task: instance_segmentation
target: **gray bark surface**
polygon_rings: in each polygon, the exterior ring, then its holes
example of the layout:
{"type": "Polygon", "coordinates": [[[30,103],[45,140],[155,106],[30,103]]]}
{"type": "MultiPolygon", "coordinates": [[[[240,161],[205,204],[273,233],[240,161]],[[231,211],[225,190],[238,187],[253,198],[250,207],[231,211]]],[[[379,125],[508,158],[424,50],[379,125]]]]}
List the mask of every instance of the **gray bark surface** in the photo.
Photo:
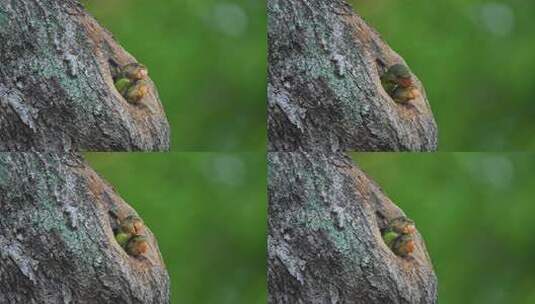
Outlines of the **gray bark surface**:
{"type": "Polygon", "coordinates": [[[0,151],[66,151],[70,150],[99,151],[157,151],[169,149],[169,126],[156,89],[150,80],[152,88],[148,96],[143,99],[144,105],[130,105],[116,90],[111,76],[110,59],[121,65],[137,61],[115,41],[110,33],[99,25],[76,0],[0,0],[0,130],[0,151]]]}
{"type": "Polygon", "coordinates": [[[109,184],[103,181],[78,155],[70,154],[64,155],[41,153],[0,153],[0,303],[19,304],[48,303],[52,304],[63,303],[169,303],[169,279],[155,239],[148,227],[144,233],[149,240],[150,248],[146,256],[136,257],[128,255],[115,240],[112,228],[116,223],[116,217],[122,218],[136,212],[122,200],[109,184]]]}
{"type": "Polygon", "coordinates": [[[289,303],[293,304],[308,303],[328,304],[341,303],[383,304],[396,303],[418,304],[437,303],[437,281],[423,239],[417,231],[415,238],[416,249],[409,258],[396,256],[384,242],[380,231],[389,220],[404,215],[402,211],[390,201],[380,188],[347,157],[341,154],[327,155],[313,152],[269,152],[268,157],[268,194],[269,198],[268,273],[269,303],[289,303]]]}
{"type": "Polygon", "coordinates": [[[421,96],[406,105],[396,104],[384,90],[380,81],[380,75],[390,66],[396,63],[407,63],[380,38],[379,34],[367,25],[344,0],[268,0],[268,129],[269,151],[323,150],[329,151],[432,151],[437,149],[437,128],[422,83],[414,76],[421,96]]]}

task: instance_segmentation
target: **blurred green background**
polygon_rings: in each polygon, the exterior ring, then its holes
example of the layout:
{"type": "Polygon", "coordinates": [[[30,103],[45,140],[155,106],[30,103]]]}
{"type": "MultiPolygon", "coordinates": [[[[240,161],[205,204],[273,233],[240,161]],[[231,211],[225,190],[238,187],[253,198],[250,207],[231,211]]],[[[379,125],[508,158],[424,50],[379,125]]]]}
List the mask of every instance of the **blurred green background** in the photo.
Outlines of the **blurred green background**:
{"type": "Polygon", "coordinates": [[[171,278],[172,303],[185,303],[189,304],[208,303],[234,304],[239,303],[264,304],[267,298],[266,249],[267,222],[266,161],[265,153],[88,153],[87,157],[93,168],[104,178],[113,185],[118,192],[139,214],[155,235],[171,278]]]}
{"type": "Polygon", "coordinates": [[[148,66],[150,76],[156,84],[172,129],[172,151],[264,151],[266,147],[266,77],[267,65],[266,2],[261,0],[98,0],[81,1],[91,14],[105,27],[110,30],[123,47],[140,61],[148,66]]]}
{"type": "Polygon", "coordinates": [[[352,155],[357,163],[378,183],[391,199],[415,221],[426,242],[439,282],[439,302],[444,303],[497,304],[522,303],[535,303],[535,223],[534,219],[535,207],[533,198],[535,162],[532,154],[454,153],[415,154],[360,153],[352,155]]]}
{"type": "Polygon", "coordinates": [[[517,0],[494,1],[476,0],[446,0],[440,1],[418,0],[349,0],[357,12],[380,33],[383,38],[406,60],[410,67],[424,83],[429,100],[439,127],[439,151],[522,151],[535,148],[535,103],[532,98],[535,91],[535,1],[517,0]]]}

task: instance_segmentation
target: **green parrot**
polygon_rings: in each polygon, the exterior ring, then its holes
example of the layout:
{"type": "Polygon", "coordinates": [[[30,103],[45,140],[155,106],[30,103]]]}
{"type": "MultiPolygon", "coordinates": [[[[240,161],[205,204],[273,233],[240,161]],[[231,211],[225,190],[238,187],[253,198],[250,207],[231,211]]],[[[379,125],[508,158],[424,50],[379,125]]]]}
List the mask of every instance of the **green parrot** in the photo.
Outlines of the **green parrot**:
{"type": "Polygon", "coordinates": [[[144,254],[148,251],[149,247],[149,245],[146,236],[136,235],[129,240],[125,248],[126,251],[129,255],[136,256],[136,257],[144,254]]]}
{"type": "Polygon", "coordinates": [[[406,103],[410,100],[414,99],[419,96],[418,90],[414,84],[411,73],[405,65],[401,64],[395,64],[388,69],[381,77],[381,81],[382,85],[385,90],[392,98],[395,102],[400,103],[406,103]]]}
{"type": "Polygon", "coordinates": [[[406,217],[402,216],[402,217],[395,218],[388,222],[388,226],[383,230],[382,235],[384,241],[387,246],[397,255],[402,257],[406,257],[415,250],[415,244],[412,235],[416,230],[414,222],[410,219],[406,217]]]}
{"type": "Polygon", "coordinates": [[[144,225],[142,221],[138,216],[134,215],[128,215],[125,219],[120,221],[117,229],[115,232],[115,236],[116,240],[121,247],[126,249],[127,246],[131,240],[133,238],[140,235],[144,229],[144,225]]]}
{"type": "Polygon", "coordinates": [[[150,88],[149,84],[145,81],[141,80],[138,80],[134,85],[129,87],[126,93],[125,97],[128,102],[134,104],[138,104],[144,97],[148,95],[150,88]]]}
{"type": "Polygon", "coordinates": [[[150,86],[146,80],[148,76],[148,70],[144,65],[137,63],[131,63],[121,67],[118,66],[114,67],[113,74],[114,83],[117,90],[129,103],[137,104],[144,97],[149,93],[150,86]]]}
{"type": "Polygon", "coordinates": [[[395,232],[399,234],[411,234],[415,232],[416,228],[413,220],[403,216],[399,217],[398,217],[391,220],[388,225],[388,229],[395,232]]]}
{"type": "Polygon", "coordinates": [[[412,237],[409,235],[401,235],[393,241],[392,246],[390,247],[395,254],[401,257],[407,257],[413,252],[414,252],[416,246],[414,241],[412,237]]]}
{"type": "Polygon", "coordinates": [[[139,80],[146,79],[148,76],[148,72],[147,68],[143,65],[138,63],[132,63],[125,65],[122,69],[122,77],[128,78],[135,81],[135,80],[139,80]]]}
{"type": "Polygon", "coordinates": [[[141,219],[137,216],[132,214],[132,215],[127,216],[125,219],[120,222],[120,226],[119,227],[122,232],[133,235],[138,235],[142,232],[144,225],[141,219]]]}

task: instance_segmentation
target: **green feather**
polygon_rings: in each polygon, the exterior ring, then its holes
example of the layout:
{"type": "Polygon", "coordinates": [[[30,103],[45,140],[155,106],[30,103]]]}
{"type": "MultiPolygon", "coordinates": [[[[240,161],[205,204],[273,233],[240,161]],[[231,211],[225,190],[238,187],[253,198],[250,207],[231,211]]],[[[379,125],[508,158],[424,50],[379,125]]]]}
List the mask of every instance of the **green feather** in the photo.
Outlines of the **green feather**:
{"type": "Polygon", "coordinates": [[[393,75],[389,73],[387,73],[381,77],[381,82],[384,89],[389,95],[392,95],[397,86],[396,80],[394,76],[393,78],[393,75]]]}
{"type": "Polygon", "coordinates": [[[391,248],[394,242],[399,236],[399,234],[393,231],[388,231],[383,234],[383,238],[386,245],[391,248]]]}
{"type": "Polygon", "coordinates": [[[132,85],[132,81],[130,79],[126,78],[120,78],[115,82],[115,86],[118,92],[123,96],[124,96],[128,93],[127,92],[132,85]]]}
{"type": "Polygon", "coordinates": [[[125,248],[129,241],[131,237],[131,235],[126,233],[120,232],[115,236],[115,237],[117,241],[121,247],[125,248]]]}

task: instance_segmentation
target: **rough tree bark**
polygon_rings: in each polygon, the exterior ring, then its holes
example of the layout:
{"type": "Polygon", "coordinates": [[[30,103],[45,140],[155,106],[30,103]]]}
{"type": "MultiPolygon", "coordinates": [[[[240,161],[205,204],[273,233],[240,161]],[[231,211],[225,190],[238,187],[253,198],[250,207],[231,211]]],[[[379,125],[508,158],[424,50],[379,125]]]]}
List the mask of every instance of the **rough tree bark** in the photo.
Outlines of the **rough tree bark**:
{"type": "Polygon", "coordinates": [[[396,104],[382,88],[379,78],[386,68],[396,63],[405,63],[403,59],[382,40],[379,35],[360,18],[344,0],[268,0],[268,13],[269,66],[268,73],[268,134],[270,151],[320,150],[343,151],[432,151],[437,149],[437,128],[421,82],[415,81],[422,95],[407,105],[396,104]]]}
{"type": "Polygon", "coordinates": [[[150,248],[146,256],[136,258],[127,254],[116,242],[112,229],[117,217],[121,218],[135,212],[115,192],[111,186],[107,184],[76,154],[63,155],[42,153],[0,153],[0,266],[0,303],[18,304],[43,303],[169,303],[169,279],[153,235],[147,228],[144,234],[149,238],[150,248]]]}
{"type": "Polygon", "coordinates": [[[153,82],[149,96],[143,99],[144,106],[129,104],[116,90],[111,76],[110,59],[122,65],[137,61],[114,41],[112,35],[98,24],[76,0],[0,0],[0,130],[0,151],[20,151],[37,150],[41,151],[88,150],[94,151],[169,150],[169,126],[153,82]]]}
{"type": "Polygon", "coordinates": [[[388,220],[405,214],[389,200],[379,187],[343,154],[326,155],[314,152],[270,152],[268,158],[269,231],[268,240],[268,271],[269,303],[359,303],[368,304],[411,303],[437,303],[437,281],[421,235],[416,233],[416,249],[411,257],[402,258],[394,254],[384,242],[380,232],[388,220]]]}
{"type": "Polygon", "coordinates": [[[146,229],[144,233],[149,239],[150,249],[146,255],[139,257],[129,256],[116,241],[112,229],[118,220],[135,213],[83,160],[77,151],[90,150],[96,151],[169,150],[169,127],[154,84],[149,80],[151,88],[142,105],[130,105],[115,89],[111,73],[111,63],[123,65],[137,61],[116,43],[109,32],[104,29],[75,0],[0,0],[0,151],[43,151],[27,153],[0,153],[0,303],[169,303],[169,279],[156,242],[150,230],[146,229]]]}

